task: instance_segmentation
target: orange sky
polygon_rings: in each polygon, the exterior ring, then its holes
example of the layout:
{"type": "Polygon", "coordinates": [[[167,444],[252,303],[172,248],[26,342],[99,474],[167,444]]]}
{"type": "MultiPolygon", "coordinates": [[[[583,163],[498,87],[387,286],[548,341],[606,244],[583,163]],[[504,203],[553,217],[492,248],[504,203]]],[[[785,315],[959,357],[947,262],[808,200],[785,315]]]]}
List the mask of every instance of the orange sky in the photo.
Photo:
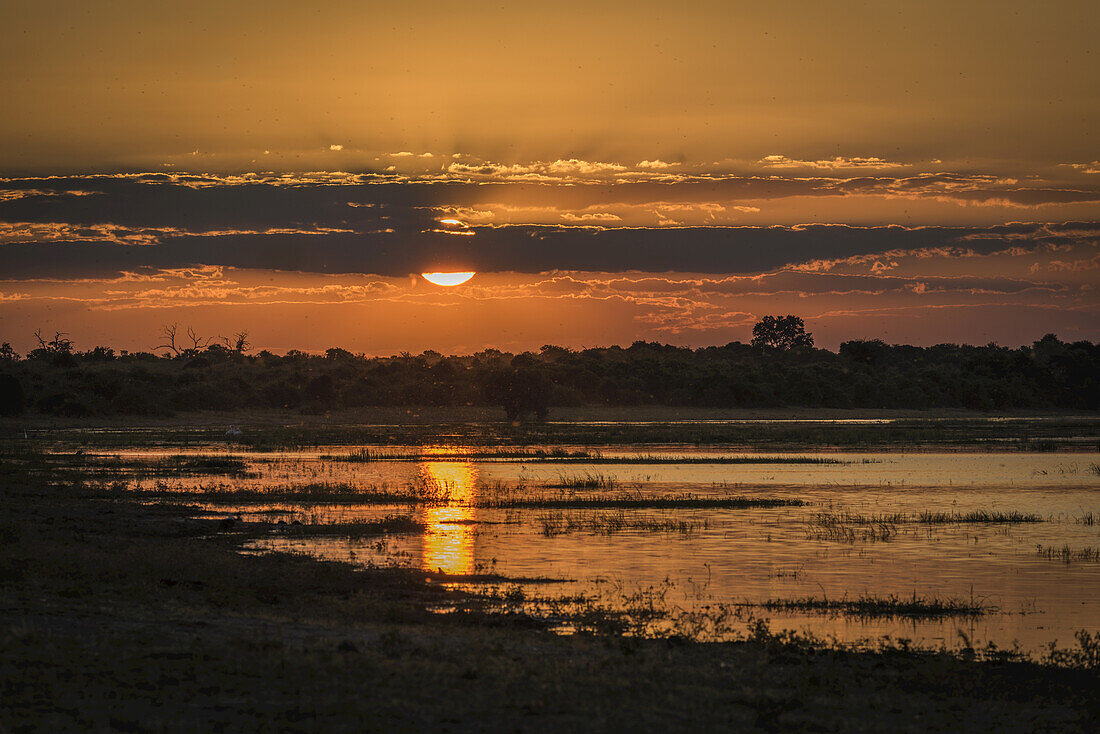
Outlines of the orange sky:
{"type": "Polygon", "coordinates": [[[563,3],[542,7],[480,3],[146,3],[8,2],[0,11],[0,338],[26,350],[36,328],[67,330],[82,349],[101,342],[135,350],[152,347],[160,324],[181,321],[218,334],[249,328],[259,348],[317,350],[336,345],[370,353],[537,348],[546,342],[582,346],[647,339],[697,345],[748,339],[754,319],[767,313],[800,313],[825,346],[861,336],[920,343],[951,341],[1027,343],[1052,330],[1065,338],[1100,338],[1096,291],[1100,246],[1100,68],[1093,49],[1100,8],[1095,2],[563,3]],[[472,281],[447,292],[412,276],[421,271],[477,269],[472,281]]]}

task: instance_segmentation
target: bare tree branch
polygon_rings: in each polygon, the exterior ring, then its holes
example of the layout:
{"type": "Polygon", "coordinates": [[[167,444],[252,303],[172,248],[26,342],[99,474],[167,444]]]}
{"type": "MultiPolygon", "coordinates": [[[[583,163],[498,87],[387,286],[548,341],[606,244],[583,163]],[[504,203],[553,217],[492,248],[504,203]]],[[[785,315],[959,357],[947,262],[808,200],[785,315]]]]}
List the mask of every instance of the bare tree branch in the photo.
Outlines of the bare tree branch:
{"type": "Polygon", "coordinates": [[[224,336],[220,337],[227,349],[239,354],[244,354],[251,350],[252,346],[248,339],[249,332],[246,330],[235,333],[232,338],[224,336]]]}
{"type": "Polygon", "coordinates": [[[174,357],[193,357],[198,355],[214,341],[215,337],[201,337],[192,326],[188,326],[186,332],[186,341],[179,333],[179,323],[162,326],[161,337],[164,343],[159,345],[154,349],[167,349],[174,357]]]}
{"type": "Polygon", "coordinates": [[[181,350],[176,344],[176,337],[178,329],[178,322],[170,325],[163,325],[161,332],[161,339],[167,342],[154,347],[154,349],[166,349],[172,352],[174,356],[179,356],[181,350]]]}

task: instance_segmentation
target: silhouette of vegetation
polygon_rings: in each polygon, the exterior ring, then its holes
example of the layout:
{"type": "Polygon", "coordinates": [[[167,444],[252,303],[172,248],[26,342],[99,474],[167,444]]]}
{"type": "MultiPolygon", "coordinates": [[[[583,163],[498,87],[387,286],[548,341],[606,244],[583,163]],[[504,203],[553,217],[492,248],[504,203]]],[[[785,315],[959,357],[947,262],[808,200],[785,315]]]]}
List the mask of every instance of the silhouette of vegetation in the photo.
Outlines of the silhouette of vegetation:
{"type": "Polygon", "coordinates": [[[552,385],[547,373],[536,360],[528,355],[519,355],[513,359],[511,365],[512,369],[494,372],[486,383],[489,401],[503,406],[507,419],[514,421],[521,420],[529,416],[539,420],[544,420],[548,413],[552,392],[552,385]]]}
{"type": "Polygon", "coordinates": [[[709,464],[742,465],[746,464],[811,465],[837,465],[855,463],[878,463],[877,459],[862,458],[853,460],[819,456],[741,455],[716,456],[712,455],[695,456],[644,454],[633,454],[608,456],[592,450],[540,449],[485,449],[446,451],[433,450],[429,453],[422,450],[400,451],[389,450],[383,451],[361,448],[349,453],[320,455],[323,460],[354,463],[442,461],[521,461],[535,463],[544,462],[558,464],[568,463],[612,465],[709,464]]]}
{"type": "Polygon", "coordinates": [[[865,594],[855,599],[835,599],[810,597],[790,599],[773,599],[760,604],[765,610],[782,612],[822,612],[864,618],[892,618],[929,619],[953,616],[974,617],[991,613],[998,610],[984,602],[957,598],[946,598],[918,596],[915,591],[910,598],[894,595],[879,597],[865,594]]]}
{"type": "Polygon", "coordinates": [[[758,347],[767,347],[785,350],[801,347],[813,348],[814,343],[812,335],[806,332],[803,320],[799,317],[792,315],[784,316],[766,316],[754,325],[753,332],[752,345],[758,347]]]}
{"type": "Polygon", "coordinates": [[[67,367],[73,365],[73,342],[62,332],[55,332],[54,338],[48,341],[41,335],[41,330],[37,330],[34,335],[40,346],[28,353],[28,359],[46,361],[59,366],[67,367]]]}
{"type": "Polygon", "coordinates": [[[1100,346],[1087,341],[1067,343],[1050,334],[1028,347],[945,345],[921,347],[862,340],[844,342],[836,352],[799,344],[797,316],[793,326],[782,339],[761,347],[738,342],[696,349],[639,341],[629,346],[573,350],[548,344],[539,351],[516,355],[490,349],[466,356],[445,356],[433,351],[387,357],[364,357],[335,347],[318,356],[292,350],[281,356],[267,351],[253,353],[245,331],[230,338],[201,336],[192,329],[165,328],[157,354],[98,347],[79,352],[64,333],[38,338],[39,345],[23,358],[12,349],[0,350],[0,412],[7,415],[24,412],[64,416],[138,415],[155,416],[195,410],[292,409],[306,415],[367,406],[501,406],[509,420],[544,419],[552,406],[630,406],[647,405],[726,408],[806,407],[881,409],[966,409],[988,411],[1016,409],[1100,410],[1100,346]]]}
{"type": "Polygon", "coordinates": [[[7,416],[18,415],[24,411],[24,393],[20,382],[13,374],[0,374],[0,415],[7,416]]]}

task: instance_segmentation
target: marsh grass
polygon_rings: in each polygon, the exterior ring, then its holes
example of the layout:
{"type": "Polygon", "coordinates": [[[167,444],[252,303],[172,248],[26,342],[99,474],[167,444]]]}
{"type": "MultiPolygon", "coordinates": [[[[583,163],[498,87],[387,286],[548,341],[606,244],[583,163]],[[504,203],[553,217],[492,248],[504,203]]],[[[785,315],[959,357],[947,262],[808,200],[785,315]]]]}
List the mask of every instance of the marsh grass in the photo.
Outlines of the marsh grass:
{"type": "Polygon", "coordinates": [[[915,515],[902,512],[864,515],[847,512],[831,512],[815,513],[809,520],[809,524],[825,527],[847,525],[898,525],[912,523],[920,523],[928,525],[941,524],[985,523],[992,524],[1015,524],[1044,522],[1045,518],[1039,514],[1016,511],[1002,511],[976,510],[963,513],[955,512],[950,513],[929,511],[925,510],[915,515]]]}
{"type": "Polygon", "coordinates": [[[1087,546],[1079,549],[1073,549],[1067,544],[1060,547],[1050,546],[1045,546],[1037,544],[1037,555],[1053,560],[1061,561],[1067,565],[1075,561],[1095,562],[1100,560],[1100,547],[1087,546]]]}
{"type": "Polygon", "coordinates": [[[584,450],[546,449],[480,449],[474,448],[464,451],[425,451],[421,450],[403,451],[390,450],[384,451],[362,448],[347,454],[323,454],[320,458],[326,461],[334,461],[358,463],[381,462],[465,461],[506,460],[520,460],[532,462],[548,461],[562,462],[611,463],[597,452],[584,450]]]}
{"type": "Polygon", "coordinates": [[[274,530],[292,537],[321,537],[328,536],[351,537],[360,537],[384,534],[396,534],[419,533],[425,530],[425,524],[409,515],[390,515],[377,520],[346,523],[277,524],[273,526],[265,523],[267,532],[274,530]]]}
{"type": "Polygon", "coordinates": [[[1100,476],[1100,463],[1095,462],[1091,462],[1086,468],[1075,462],[1068,464],[1060,464],[1052,470],[1041,469],[1035,472],[1039,475],[1059,474],[1064,476],[1069,475],[1087,474],[1100,476]]]}
{"type": "Polygon", "coordinates": [[[154,457],[124,457],[86,453],[79,451],[73,453],[28,451],[3,455],[4,462],[11,462],[21,470],[34,474],[48,474],[54,479],[63,477],[71,479],[113,477],[126,477],[141,478],[208,475],[217,476],[253,477],[249,462],[239,457],[219,454],[183,454],[154,457]]]}
{"type": "Polygon", "coordinates": [[[909,524],[921,524],[928,526],[946,524],[1014,524],[1043,522],[1044,518],[1038,514],[1015,511],[1000,512],[985,510],[976,510],[963,513],[951,513],[923,511],[915,515],[907,513],[889,513],[864,515],[847,512],[823,512],[813,514],[805,524],[806,535],[809,539],[847,543],[891,541],[899,534],[899,526],[909,524]]]}
{"type": "Polygon", "coordinates": [[[846,512],[833,513],[829,512],[813,514],[810,519],[811,524],[827,526],[850,524],[863,525],[889,525],[906,523],[910,521],[910,516],[903,513],[890,513],[863,515],[846,512]]]}
{"type": "Polygon", "coordinates": [[[838,525],[811,526],[807,529],[806,536],[812,540],[821,540],[845,543],[868,542],[887,542],[895,538],[898,533],[896,526],[889,524],[867,524],[858,526],[838,525]]]}
{"type": "Polygon", "coordinates": [[[419,479],[399,487],[336,482],[316,482],[275,485],[260,488],[220,483],[201,484],[194,486],[160,480],[148,487],[125,481],[79,481],[67,483],[65,487],[76,494],[97,497],[145,500],[203,502],[220,505],[271,503],[320,504],[407,505],[434,506],[453,504],[486,509],[738,509],[795,507],[805,505],[803,500],[768,497],[705,497],[687,493],[653,496],[638,492],[630,494],[577,495],[570,493],[524,496],[525,485],[492,484],[484,495],[460,501],[455,499],[452,487],[426,479],[419,479]]]}
{"type": "Polygon", "coordinates": [[[460,461],[521,461],[533,463],[572,463],[606,465],[652,465],[675,464],[710,465],[836,465],[881,463],[878,459],[865,458],[855,459],[844,459],[833,457],[794,455],[680,455],[638,454],[607,456],[598,451],[588,450],[503,448],[499,449],[476,449],[449,451],[422,451],[372,450],[367,447],[345,454],[323,454],[320,458],[325,461],[357,463],[387,462],[460,461]]]}
{"type": "Polygon", "coordinates": [[[447,489],[431,483],[411,483],[400,489],[391,488],[385,485],[363,485],[334,482],[317,482],[270,486],[262,488],[242,487],[222,483],[191,486],[160,481],[149,487],[122,482],[85,484],[76,488],[91,495],[123,497],[142,499],[184,499],[220,504],[246,504],[274,502],[332,504],[403,504],[436,505],[449,503],[451,496],[447,489]]]}
{"type": "Polygon", "coordinates": [[[939,647],[914,644],[910,639],[885,636],[875,640],[866,640],[855,643],[845,643],[833,638],[826,639],[809,633],[789,630],[772,632],[769,619],[749,619],[746,641],[772,649],[796,653],[825,652],[840,653],[869,649],[888,658],[931,659],[935,657],[994,663],[1000,665],[1008,663],[1026,663],[1058,668],[1092,671],[1100,669],[1100,634],[1081,629],[1075,633],[1076,647],[1059,647],[1056,641],[1050,643],[1041,655],[1032,655],[1017,648],[1002,649],[991,642],[982,647],[974,647],[965,632],[957,630],[961,646],[953,649],[941,642],[939,647]]]}
{"type": "Polygon", "coordinates": [[[633,456],[607,457],[596,463],[643,464],[688,464],[753,465],[842,465],[858,463],[868,464],[879,463],[879,460],[867,458],[859,459],[841,459],[833,457],[782,455],[775,456],[750,454],[723,456],[677,456],[645,454],[633,456]]]}
{"type": "Polygon", "coordinates": [[[392,460],[389,454],[365,448],[361,448],[347,454],[322,454],[319,458],[323,461],[339,461],[353,463],[368,463],[388,460],[392,460]]]}
{"type": "Polygon", "coordinates": [[[804,575],[804,568],[802,567],[792,569],[786,569],[780,568],[768,573],[768,577],[777,579],[782,578],[801,579],[804,575]]]}
{"type": "Polygon", "coordinates": [[[249,469],[249,463],[243,459],[231,456],[207,455],[178,455],[159,459],[144,461],[122,460],[115,463],[102,462],[92,465],[107,468],[117,468],[124,472],[131,472],[138,477],[142,476],[205,475],[256,476],[249,469]]]}
{"type": "Polygon", "coordinates": [[[1005,511],[975,510],[964,513],[950,513],[923,511],[918,515],[917,521],[926,524],[948,524],[971,523],[1004,524],[1036,523],[1043,522],[1044,518],[1040,514],[1015,511],[1005,511]]]}
{"type": "Polygon", "coordinates": [[[599,473],[586,472],[582,474],[571,475],[559,474],[555,481],[548,482],[545,486],[549,488],[555,488],[576,490],[591,489],[600,489],[607,490],[612,489],[618,484],[612,476],[599,473]]]}
{"type": "Polygon", "coordinates": [[[898,534],[897,523],[904,521],[904,517],[897,514],[890,514],[863,516],[846,513],[814,513],[806,524],[806,534],[809,539],[846,543],[865,542],[886,542],[891,540],[898,534]]]}
{"type": "Polygon", "coordinates": [[[691,494],[656,496],[639,495],[609,495],[546,497],[517,497],[487,501],[476,504],[480,507],[507,509],[583,509],[590,508],[613,509],[727,509],[773,508],[805,505],[803,500],[776,498],[734,497],[702,497],[691,494]]]}
{"type": "Polygon", "coordinates": [[[918,596],[915,591],[911,597],[901,597],[894,595],[879,597],[866,595],[855,599],[836,599],[808,597],[791,599],[773,599],[755,605],[770,611],[785,612],[818,612],[863,618],[889,618],[932,619],[952,616],[975,617],[997,611],[996,608],[974,599],[944,598],[918,596]]]}
{"type": "Polygon", "coordinates": [[[708,526],[706,521],[642,518],[629,517],[621,511],[584,514],[555,512],[542,514],[537,519],[543,535],[549,537],[578,532],[588,532],[601,535],[612,535],[628,531],[689,535],[697,530],[708,526]]]}

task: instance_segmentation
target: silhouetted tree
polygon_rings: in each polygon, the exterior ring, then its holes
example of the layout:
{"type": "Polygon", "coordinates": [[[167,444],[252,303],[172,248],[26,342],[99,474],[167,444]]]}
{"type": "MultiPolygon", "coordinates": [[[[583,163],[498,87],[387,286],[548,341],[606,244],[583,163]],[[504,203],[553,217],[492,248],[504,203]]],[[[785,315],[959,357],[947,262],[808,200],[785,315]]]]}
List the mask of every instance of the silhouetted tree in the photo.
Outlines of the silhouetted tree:
{"type": "Polygon", "coordinates": [[[73,364],[73,341],[67,338],[64,332],[55,332],[54,338],[48,341],[41,335],[41,330],[37,330],[34,335],[39,343],[39,347],[31,351],[28,355],[29,359],[49,361],[54,364],[67,366],[73,364]]]}
{"type": "Polygon", "coordinates": [[[214,341],[214,337],[201,337],[192,327],[188,326],[185,337],[178,333],[179,323],[162,326],[161,338],[163,343],[159,345],[154,349],[167,349],[171,354],[166,356],[186,358],[193,358],[203,351],[214,341]]]}
{"type": "Polygon", "coordinates": [[[765,316],[754,326],[753,331],[752,345],[758,347],[769,347],[786,350],[796,347],[813,347],[814,343],[812,335],[806,332],[803,320],[799,317],[792,315],[784,316],[765,316]]]}
{"type": "Polygon", "coordinates": [[[246,330],[236,333],[231,337],[221,337],[227,349],[237,354],[245,354],[252,349],[252,345],[248,340],[249,332],[246,330]]]}

